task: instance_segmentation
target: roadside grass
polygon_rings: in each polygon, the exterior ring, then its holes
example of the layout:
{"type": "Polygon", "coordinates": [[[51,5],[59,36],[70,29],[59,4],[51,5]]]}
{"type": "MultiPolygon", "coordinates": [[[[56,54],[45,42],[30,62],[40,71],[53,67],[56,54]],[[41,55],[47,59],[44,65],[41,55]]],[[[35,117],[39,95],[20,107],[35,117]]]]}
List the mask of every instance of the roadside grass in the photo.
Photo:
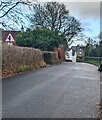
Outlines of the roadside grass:
{"type": "Polygon", "coordinates": [[[44,65],[43,67],[40,66],[39,68],[39,65],[36,66],[30,65],[31,66],[27,65],[23,65],[21,66],[17,69],[17,73],[22,73],[30,71],[35,71],[39,69],[40,68],[43,68],[47,66],[48,65],[44,65]]]}
{"type": "Polygon", "coordinates": [[[90,59],[86,59],[85,58],[84,63],[94,64],[93,65],[99,66],[100,62],[100,59],[95,58],[97,59],[92,59],[88,58],[90,59]]]}
{"type": "Polygon", "coordinates": [[[17,73],[20,73],[28,71],[35,70],[35,68],[33,66],[24,65],[20,66],[17,70],[17,73]]]}

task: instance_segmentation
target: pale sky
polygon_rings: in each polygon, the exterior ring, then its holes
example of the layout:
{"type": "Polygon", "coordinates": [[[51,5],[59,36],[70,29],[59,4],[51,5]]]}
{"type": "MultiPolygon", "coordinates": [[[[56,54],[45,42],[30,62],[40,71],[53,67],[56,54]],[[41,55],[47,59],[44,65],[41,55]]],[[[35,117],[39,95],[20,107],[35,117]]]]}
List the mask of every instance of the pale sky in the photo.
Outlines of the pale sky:
{"type": "Polygon", "coordinates": [[[84,29],[84,33],[86,36],[94,38],[94,37],[98,36],[98,35],[100,31],[100,2],[65,2],[66,7],[69,9],[71,15],[75,16],[75,17],[81,21],[82,25],[83,26],[85,30],[84,29]]]}

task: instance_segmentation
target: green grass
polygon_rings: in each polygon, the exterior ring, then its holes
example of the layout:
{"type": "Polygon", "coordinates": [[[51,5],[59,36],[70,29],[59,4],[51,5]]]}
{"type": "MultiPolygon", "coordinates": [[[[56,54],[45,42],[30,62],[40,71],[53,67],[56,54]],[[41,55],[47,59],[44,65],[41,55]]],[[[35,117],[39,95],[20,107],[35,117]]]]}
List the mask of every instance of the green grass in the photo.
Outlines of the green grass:
{"type": "Polygon", "coordinates": [[[17,70],[17,73],[19,73],[28,71],[35,70],[35,68],[33,66],[24,65],[20,66],[17,70]]]}
{"type": "Polygon", "coordinates": [[[100,60],[98,59],[87,59],[83,62],[91,64],[98,66],[99,66],[100,62],[100,60]]]}

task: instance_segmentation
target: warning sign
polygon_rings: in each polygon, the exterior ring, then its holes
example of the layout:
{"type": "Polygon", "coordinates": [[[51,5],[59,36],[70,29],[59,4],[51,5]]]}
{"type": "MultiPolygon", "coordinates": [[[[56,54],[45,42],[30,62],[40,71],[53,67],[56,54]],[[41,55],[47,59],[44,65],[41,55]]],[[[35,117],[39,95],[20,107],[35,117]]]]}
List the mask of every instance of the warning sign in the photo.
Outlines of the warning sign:
{"type": "Polygon", "coordinates": [[[11,32],[10,31],[5,40],[5,42],[10,43],[15,43],[16,41],[13,36],[11,32]]]}

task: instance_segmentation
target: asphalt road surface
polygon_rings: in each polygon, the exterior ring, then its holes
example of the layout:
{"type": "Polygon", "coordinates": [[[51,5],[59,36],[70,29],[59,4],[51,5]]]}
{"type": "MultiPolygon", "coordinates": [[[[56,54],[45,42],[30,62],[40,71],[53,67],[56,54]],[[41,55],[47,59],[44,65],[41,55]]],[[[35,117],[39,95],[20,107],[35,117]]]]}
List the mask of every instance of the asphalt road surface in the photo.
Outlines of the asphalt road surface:
{"type": "Polygon", "coordinates": [[[100,76],[97,70],[97,67],[95,66],[83,63],[66,63],[68,62],[57,65],[51,67],[45,68],[38,70],[35,72],[31,72],[14,77],[3,80],[3,107],[2,105],[3,113],[3,118],[97,118],[98,106],[97,104],[100,102],[100,86],[99,84],[100,76]]]}

